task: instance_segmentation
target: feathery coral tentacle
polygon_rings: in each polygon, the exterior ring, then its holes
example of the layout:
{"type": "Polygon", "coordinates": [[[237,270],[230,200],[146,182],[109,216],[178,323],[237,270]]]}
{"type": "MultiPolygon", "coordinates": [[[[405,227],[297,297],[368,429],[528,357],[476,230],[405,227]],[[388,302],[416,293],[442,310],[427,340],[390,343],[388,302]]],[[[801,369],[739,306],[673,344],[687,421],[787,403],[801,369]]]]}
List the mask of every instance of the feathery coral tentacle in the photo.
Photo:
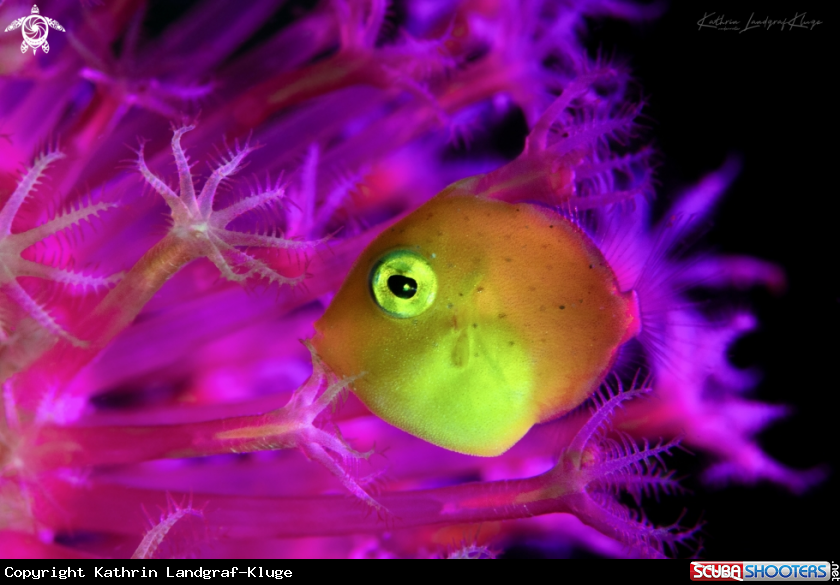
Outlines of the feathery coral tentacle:
{"type": "Polygon", "coordinates": [[[94,216],[98,216],[101,212],[116,208],[119,204],[107,202],[101,202],[90,205],[64,213],[48,221],[25,232],[19,234],[15,234],[15,239],[19,244],[22,250],[47,237],[90,218],[94,216]]]}
{"type": "Polygon", "coordinates": [[[181,139],[183,135],[195,129],[195,125],[189,125],[178,128],[174,130],[171,142],[171,146],[178,173],[180,186],[180,199],[187,207],[191,213],[196,213],[198,204],[189,162],[185,153],[181,145],[181,139]]]}
{"type": "Polygon", "coordinates": [[[280,199],[286,191],[278,186],[249,196],[218,211],[212,210],[217,189],[221,182],[241,169],[244,160],[255,148],[247,144],[243,147],[236,146],[212,172],[197,198],[187,156],[180,143],[182,135],[194,129],[194,126],[184,126],[173,131],[172,148],[178,170],[182,193],[178,195],[147,168],[143,155],[143,143],[139,149],[137,166],[147,183],[165,198],[172,211],[173,225],[169,233],[186,246],[189,260],[205,256],[215,264],[226,279],[240,281],[255,276],[283,284],[294,284],[302,278],[289,278],[267,264],[236,247],[260,247],[272,249],[287,249],[310,250],[321,242],[299,242],[278,237],[238,232],[227,229],[227,225],[240,216],[266,203],[280,199]],[[240,267],[247,270],[243,273],[236,270],[240,267]]]}
{"type": "Polygon", "coordinates": [[[47,167],[56,161],[64,158],[64,154],[58,151],[49,151],[36,158],[32,166],[25,174],[8,200],[0,211],[0,237],[11,235],[12,223],[19,210],[22,203],[34,190],[39,183],[47,167]]]}
{"type": "Polygon", "coordinates": [[[575,494],[571,499],[573,509],[583,521],[606,533],[614,535],[631,547],[637,549],[645,556],[663,556],[665,546],[670,548],[690,538],[697,529],[681,530],[676,523],[667,527],[657,527],[646,520],[640,512],[626,508],[617,498],[621,491],[626,491],[639,504],[642,496],[656,496],[660,493],[671,493],[680,489],[661,458],[679,445],[679,440],[660,441],[652,447],[646,438],[640,448],[627,434],[617,433],[617,440],[609,436],[610,426],[616,412],[625,402],[650,394],[651,388],[644,384],[624,392],[618,380],[614,391],[607,386],[593,396],[593,408],[590,416],[564,450],[555,469],[558,483],[567,484],[575,494]]]}
{"type": "Polygon", "coordinates": [[[44,308],[38,303],[13,279],[9,282],[4,287],[13,299],[37,322],[46,330],[55,335],[66,339],[76,346],[85,346],[84,342],[74,337],[65,331],[44,308]]]}
{"type": "Polygon", "coordinates": [[[37,157],[31,168],[26,172],[9,199],[0,211],[0,285],[17,304],[42,327],[54,335],[61,337],[78,347],[84,346],[85,342],[67,332],[49,313],[47,309],[30,296],[17,281],[18,277],[31,276],[64,284],[95,288],[113,284],[120,278],[120,274],[103,277],[85,275],[63,268],[49,266],[26,259],[20,256],[26,249],[48,237],[112,208],[116,205],[102,202],[73,210],[23,232],[11,234],[11,226],[24,200],[29,197],[40,182],[47,167],[65,156],[55,149],[37,157]]]}
{"type": "Polygon", "coordinates": [[[166,514],[162,515],[159,522],[154,524],[152,528],[147,532],[131,557],[133,559],[152,559],[158,551],[163,541],[178,522],[188,516],[203,517],[203,513],[199,510],[195,509],[190,501],[186,506],[179,505],[170,498],[171,508],[166,514]]]}
{"type": "Polygon", "coordinates": [[[215,168],[203,186],[201,193],[198,197],[199,211],[202,217],[208,218],[211,216],[215,194],[218,187],[222,181],[236,173],[241,167],[248,154],[254,151],[256,147],[249,146],[247,143],[241,148],[237,145],[233,150],[229,151],[227,157],[223,160],[222,164],[215,168]]]}

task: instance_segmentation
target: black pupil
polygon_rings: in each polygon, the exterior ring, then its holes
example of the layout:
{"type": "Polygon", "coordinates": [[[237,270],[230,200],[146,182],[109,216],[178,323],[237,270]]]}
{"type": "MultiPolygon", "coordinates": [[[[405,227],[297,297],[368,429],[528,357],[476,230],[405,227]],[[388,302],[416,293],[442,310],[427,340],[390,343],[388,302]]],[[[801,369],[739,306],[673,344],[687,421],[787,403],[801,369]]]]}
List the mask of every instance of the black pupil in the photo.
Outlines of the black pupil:
{"type": "Polygon", "coordinates": [[[404,299],[410,299],[417,293],[417,283],[415,279],[400,275],[393,275],[388,278],[388,287],[393,294],[399,298],[404,299]]]}

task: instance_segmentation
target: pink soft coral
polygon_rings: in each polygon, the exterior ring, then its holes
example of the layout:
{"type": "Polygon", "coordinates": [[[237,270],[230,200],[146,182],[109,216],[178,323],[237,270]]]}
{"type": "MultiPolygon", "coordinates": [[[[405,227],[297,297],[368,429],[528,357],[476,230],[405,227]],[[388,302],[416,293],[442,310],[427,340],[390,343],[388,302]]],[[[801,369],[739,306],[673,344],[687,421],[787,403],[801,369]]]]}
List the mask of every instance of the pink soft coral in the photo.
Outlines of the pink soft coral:
{"type": "MultiPolygon", "coordinates": [[[[660,518],[641,498],[678,490],[666,463],[678,440],[711,458],[706,479],[754,482],[765,478],[800,492],[819,480],[821,472],[797,472],[766,455],[754,435],[782,410],[742,396],[757,379],[728,365],[729,346],[756,322],[746,309],[716,319],[688,297],[695,290],[766,284],[778,288],[783,278],[772,264],[747,258],[681,254],[736,172],[727,164],[663,213],[652,204],[650,149],[639,147],[633,84],[621,67],[589,56],[581,38],[592,19],[646,19],[658,10],[622,2],[407,2],[397,24],[382,0],[323,3],[308,11],[261,3],[208,2],[168,26],[140,0],[89,8],[68,0],[49,7],[68,32],[45,57],[3,60],[0,84],[0,192],[9,196],[0,214],[4,336],[0,368],[5,383],[0,440],[0,543],[14,555],[485,556],[495,550],[543,550],[555,555],[564,543],[610,556],[663,555],[691,538],[693,524],[675,525],[679,512],[660,518]],[[446,452],[381,423],[352,397],[339,407],[342,386],[301,343],[360,251],[390,221],[420,204],[451,181],[484,173],[498,197],[527,180],[533,200],[555,207],[589,233],[616,271],[621,287],[638,291],[643,325],[639,341],[625,347],[607,387],[584,408],[534,430],[504,456],[484,460],[446,452]],[[523,154],[508,166],[488,143],[510,119],[531,128],[523,154]],[[63,213],[44,217],[45,197],[33,185],[46,174],[63,213]],[[221,154],[201,181],[204,165],[222,142],[245,145],[221,154]],[[472,154],[449,142],[470,135],[476,147],[472,154]],[[82,236],[72,243],[56,232],[71,227],[82,236]],[[245,162],[256,178],[243,190],[245,162]],[[95,227],[85,220],[101,212],[105,221],[95,227]],[[61,152],[42,146],[58,135],[61,152]],[[20,179],[13,169],[34,159],[20,179]],[[179,186],[170,186],[173,157],[179,186]],[[261,29],[268,19],[280,30],[261,29]]],[[[0,21],[19,17],[9,2],[0,9],[0,21]]]]}

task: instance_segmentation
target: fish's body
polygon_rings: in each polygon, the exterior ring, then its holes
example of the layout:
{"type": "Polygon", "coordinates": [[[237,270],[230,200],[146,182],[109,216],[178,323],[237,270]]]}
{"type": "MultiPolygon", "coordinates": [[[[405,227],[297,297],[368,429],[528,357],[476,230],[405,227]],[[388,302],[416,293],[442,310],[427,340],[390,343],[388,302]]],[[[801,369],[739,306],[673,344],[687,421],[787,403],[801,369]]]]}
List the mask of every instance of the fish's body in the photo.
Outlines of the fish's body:
{"type": "Polygon", "coordinates": [[[378,416],[404,430],[450,450],[489,457],[506,451],[536,423],[552,419],[580,405],[598,386],[613,364],[617,349],[637,332],[639,321],[635,293],[619,291],[613,271],[589,237],[572,222],[551,210],[526,203],[509,203],[474,194],[478,177],[454,184],[382,234],[364,251],[323,317],[315,325],[314,349],[338,376],[358,376],[351,385],[355,393],[378,416]],[[384,273],[391,288],[376,283],[384,273]]]}

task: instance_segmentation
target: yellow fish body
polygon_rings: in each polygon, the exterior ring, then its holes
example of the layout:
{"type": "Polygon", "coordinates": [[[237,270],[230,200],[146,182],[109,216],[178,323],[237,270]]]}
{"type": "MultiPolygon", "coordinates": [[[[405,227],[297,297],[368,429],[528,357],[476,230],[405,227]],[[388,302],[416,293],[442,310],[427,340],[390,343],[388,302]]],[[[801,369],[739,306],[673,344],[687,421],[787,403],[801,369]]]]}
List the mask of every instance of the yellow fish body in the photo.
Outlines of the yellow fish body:
{"type": "Polygon", "coordinates": [[[514,204],[473,194],[476,179],[467,179],[449,187],[375,239],[361,255],[322,318],[316,322],[313,344],[318,355],[337,376],[359,376],[351,387],[369,409],[389,423],[443,448],[474,455],[494,456],[508,450],[535,424],[568,412],[588,398],[610,370],[618,347],[638,332],[638,310],[634,292],[621,293],[614,274],[597,247],[579,227],[553,211],[525,203],[514,204]]]}

